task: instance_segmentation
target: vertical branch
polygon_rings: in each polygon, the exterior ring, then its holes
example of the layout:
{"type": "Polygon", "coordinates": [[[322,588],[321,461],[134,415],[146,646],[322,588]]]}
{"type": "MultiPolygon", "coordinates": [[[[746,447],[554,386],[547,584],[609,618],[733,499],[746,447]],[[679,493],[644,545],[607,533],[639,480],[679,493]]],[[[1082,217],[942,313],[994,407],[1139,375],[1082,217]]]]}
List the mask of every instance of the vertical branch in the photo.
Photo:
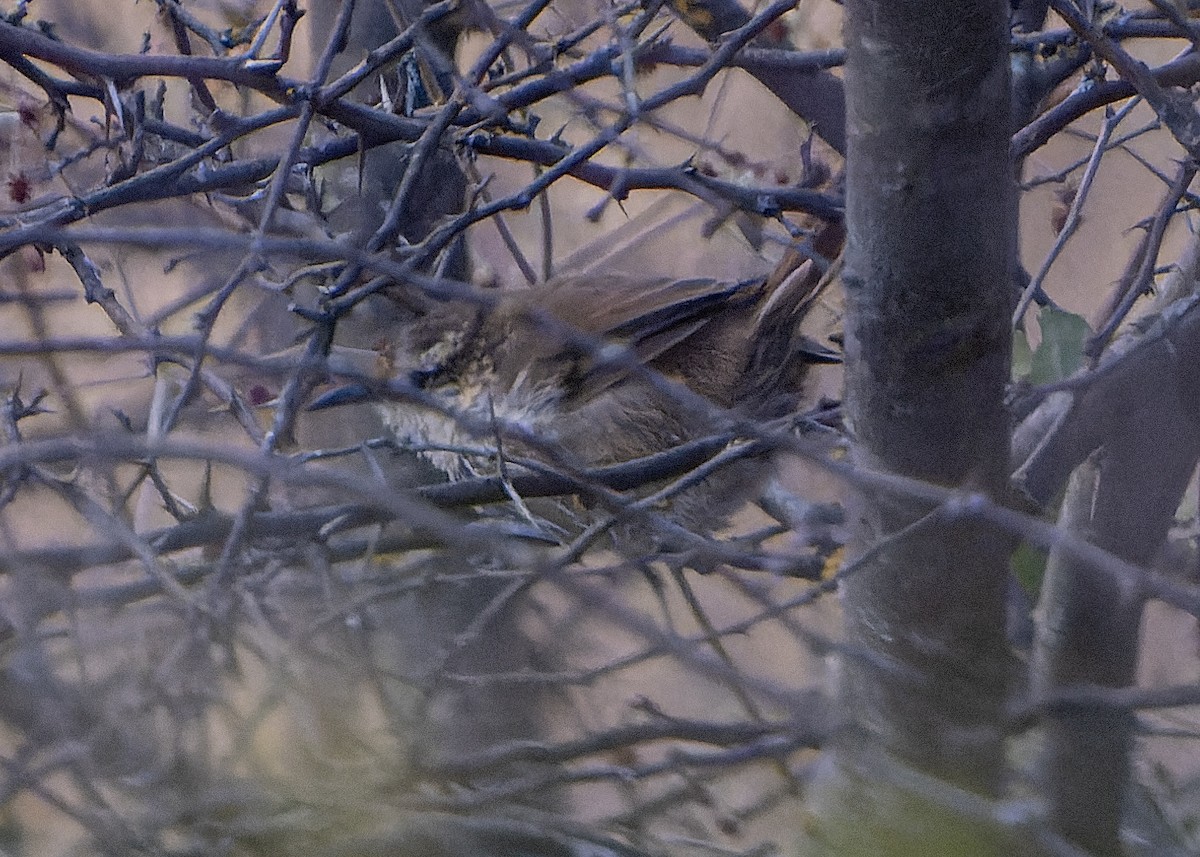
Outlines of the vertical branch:
{"type": "MultiPolygon", "coordinates": [[[[1156,375],[1179,380],[1162,386],[1153,408],[1121,409],[1120,420],[1102,447],[1073,473],[1059,523],[1130,563],[1146,564],[1164,541],[1200,455],[1200,429],[1196,404],[1200,396],[1185,372],[1168,364],[1157,368],[1156,375]]],[[[1058,690],[1082,686],[1121,688],[1135,684],[1143,595],[1125,579],[1111,577],[1055,552],[1048,565],[1039,606],[1040,620],[1032,672],[1033,692],[1047,697],[1058,690]]],[[[1044,721],[1037,774],[1053,828],[1094,855],[1120,855],[1120,827],[1136,722],[1132,711],[1073,708],[1051,710],[1044,721]]],[[[1164,284],[1155,309],[1164,310],[1196,290],[1200,243],[1192,241],[1177,269],[1164,284]]],[[[1112,346],[1117,354],[1139,340],[1136,334],[1112,346]]],[[[1182,364],[1192,362],[1186,347],[1171,350],[1182,364]]]]}
{"type": "MultiPolygon", "coordinates": [[[[1142,600],[1118,579],[1110,579],[1081,563],[1057,553],[1051,556],[1042,590],[1033,674],[1034,692],[1043,693],[1078,682],[1107,686],[1123,686],[1131,680],[1136,663],[1136,643],[1142,600]]],[[[1111,710],[1069,710],[1048,715],[1042,731],[1043,744],[1038,762],[1038,776],[1052,826],[1096,855],[1120,854],[1118,831],[1134,717],[1131,711],[1111,710]]],[[[1078,467],[1070,482],[1058,525],[1094,539],[1093,516],[1099,470],[1097,457],[1078,467]]]]}

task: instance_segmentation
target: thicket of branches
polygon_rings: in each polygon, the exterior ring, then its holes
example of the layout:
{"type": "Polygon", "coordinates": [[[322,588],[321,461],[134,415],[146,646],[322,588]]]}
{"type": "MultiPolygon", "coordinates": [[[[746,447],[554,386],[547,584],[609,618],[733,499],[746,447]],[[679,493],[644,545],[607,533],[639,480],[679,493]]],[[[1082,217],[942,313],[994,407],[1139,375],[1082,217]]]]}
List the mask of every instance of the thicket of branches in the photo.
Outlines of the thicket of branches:
{"type": "MultiPolygon", "coordinates": [[[[583,273],[743,279],[803,268],[821,289],[817,336],[842,326],[838,282],[849,225],[851,280],[866,271],[867,243],[845,220],[846,157],[862,156],[867,116],[846,118],[840,16],[858,21],[858,51],[875,37],[872,4],[780,0],[752,11],[723,0],[665,3],[288,2],[206,5],[163,0],[56,10],[21,1],[0,19],[8,203],[0,214],[4,446],[0,448],[0,693],[5,847],[26,854],[496,854],[935,853],[959,834],[928,819],[967,819],[1023,853],[1195,853],[1196,741],[1196,492],[1200,255],[1190,227],[1200,130],[1190,92],[1200,80],[1200,30],[1191,7],[1164,0],[1133,11],[1102,3],[1017,3],[1010,32],[1012,135],[1000,173],[1017,176],[1023,240],[1002,335],[977,336],[932,313],[920,347],[967,365],[999,338],[1016,353],[1004,407],[1013,419],[1012,466],[1003,489],[984,469],[951,481],[908,470],[843,424],[834,369],[795,414],[767,424],[719,413],[720,431],[656,455],[600,469],[570,467],[571,454],[500,420],[470,425],[489,474],[449,483],[385,431],[370,406],[305,410],[329,386],[355,383],[397,406],[448,410],[410,377],[393,348],[429,301],[491,306],[502,289],[583,273]],[[900,653],[872,633],[865,599],[894,592],[897,615],[932,582],[930,569],[972,563],[944,549],[917,586],[904,567],[963,539],[963,521],[1017,549],[993,723],[996,771],[966,772],[938,755],[982,740],[916,721],[962,678],[933,675],[972,617],[965,611],[900,653]],[[719,469],[767,455],[782,474],[763,506],[680,533],[670,499],[719,469]],[[829,762],[838,746],[844,773],[895,791],[860,795],[867,845],[827,821],[847,811],[829,762]],[[1148,603],[1176,611],[1152,627],[1182,629],[1172,652],[1141,652],[1148,603]],[[1096,243],[1129,244],[1123,272],[1087,265],[1096,243]],[[899,722],[886,725],[861,685],[883,676],[899,722]],[[878,532],[838,516],[843,498],[892,524],[878,532]],[[609,535],[631,525],[673,535],[634,549],[609,535]],[[1185,660],[1190,679],[1158,682],[1154,664],[1185,660]],[[855,618],[843,635],[835,593],[842,587],[855,618]],[[882,736],[879,756],[846,749],[882,736]],[[891,830],[899,804],[915,829],[891,830]],[[1096,307],[1091,323],[1063,307],[1096,307]]],[[[956,67],[955,30],[930,27],[912,56],[956,67]]],[[[850,318],[850,377],[862,379],[862,319],[850,318]]],[[[877,177],[881,190],[923,186],[929,175],[877,177]]],[[[610,342],[582,341],[598,360],[614,359],[610,342]]]]}

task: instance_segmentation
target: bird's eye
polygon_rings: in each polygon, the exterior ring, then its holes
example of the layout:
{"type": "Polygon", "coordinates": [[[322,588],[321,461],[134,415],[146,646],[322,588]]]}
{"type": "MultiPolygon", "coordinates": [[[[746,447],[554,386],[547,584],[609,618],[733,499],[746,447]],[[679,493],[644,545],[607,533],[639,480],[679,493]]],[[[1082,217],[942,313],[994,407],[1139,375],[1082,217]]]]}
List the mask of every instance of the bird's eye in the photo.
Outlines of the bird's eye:
{"type": "Polygon", "coordinates": [[[429,389],[437,383],[445,383],[457,375],[457,369],[463,358],[461,331],[453,331],[441,335],[436,341],[417,357],[417,365],[409,374],[409,380],[415,386],[421,389],[429,389]]]}
{"type": "Polygon", "coordinates": [[[428,389],[433,383],[443,372],[443,367],[435,365],[430,365],[411,370],[409,373],[409,380],[415,386],[421,389],[428,389]]]}

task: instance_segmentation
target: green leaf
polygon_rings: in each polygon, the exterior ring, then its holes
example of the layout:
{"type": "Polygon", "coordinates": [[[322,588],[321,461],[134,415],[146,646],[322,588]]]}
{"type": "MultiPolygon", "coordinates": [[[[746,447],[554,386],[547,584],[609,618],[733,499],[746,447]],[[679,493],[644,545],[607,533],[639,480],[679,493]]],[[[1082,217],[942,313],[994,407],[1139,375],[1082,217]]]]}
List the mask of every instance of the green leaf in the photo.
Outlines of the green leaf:
{"type": "Polygon", "coordinates": [[[1026,543],[1022,542],[1010,558],[1010,567],[1013,574],[1021,586],[1033,601],[1037,601],[1045,571],[1047,556],[1045,552],[1026,543]]]}
{"type": "Polygon", "coordinates": [[[1083,347],[1091,332],[1087,323],[1081,316],[1051,307],[1041,309],[1039,320],[1042,336],[1042,341],[1032,356],[1031,367],[1028,380],[1035,385],[1050,383],[1068,377],[1083,365],[1083,347]]]}
{"type": "Polygon", "coordinates": [[[1011,376],[1013,380],[1020,380],[1028,377],[1032,370],[1032,364],[1033,352],[1029,344],[1027,335],[1023,329],[1018,328],[1013,335],[1011,366],[1011,376]]]}

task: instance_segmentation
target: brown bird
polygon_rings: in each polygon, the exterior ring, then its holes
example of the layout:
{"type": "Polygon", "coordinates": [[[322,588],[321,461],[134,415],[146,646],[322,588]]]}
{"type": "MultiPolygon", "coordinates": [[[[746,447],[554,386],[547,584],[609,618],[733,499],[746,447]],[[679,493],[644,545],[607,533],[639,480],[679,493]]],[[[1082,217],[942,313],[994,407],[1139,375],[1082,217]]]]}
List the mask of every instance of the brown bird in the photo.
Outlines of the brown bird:
{"type": "MultiPolygon", "coordinates": [[[[651,280],[606,275],[566,278],[534,287],[504,292],[485,305],[456,301],[436,305],[413,324],[391,360],[395,372],[407,371],[412,383],[447,407],[443,410],[420,407],[407,400],[376,403],[388,427],[401,442],[412,445],[452,479],[496,474],[497,438],[507,459],[532,458],[547,464],[547,450],[561,449],[554,462],[574,469],[616,464],[667,450],[725,428],[735,419],[761,422],[796,410],[808,367],[815,362],[836,362],[839,355],[800,334],[799,326],[818,295],[811,261],[781,282],[756,280],[728,284],[709,279],[651,280]]],[[[672,500],[670,518],[691,529],[709,531],[762,485],[764,465],[742,463],[712,476],[672,500]]],[[[321,407],[357,394],[344,392],[324,397],[313,407],[321,407]]]]}

